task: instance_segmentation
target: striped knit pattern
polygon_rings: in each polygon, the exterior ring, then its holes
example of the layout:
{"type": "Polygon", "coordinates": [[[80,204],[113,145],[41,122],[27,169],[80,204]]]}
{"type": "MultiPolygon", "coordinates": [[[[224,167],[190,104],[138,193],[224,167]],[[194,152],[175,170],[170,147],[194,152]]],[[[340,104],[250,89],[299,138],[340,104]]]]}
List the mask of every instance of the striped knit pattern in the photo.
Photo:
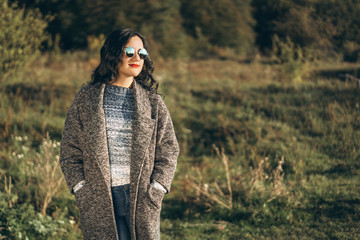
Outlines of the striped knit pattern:
{"type": "Polygon", "coordinates": [[[109,154],[112,186],[118,186],[130,183],[130,167],[131,151],[132,129],[132,122],[134,110],[134,100],[131,88],[126,88],[107,84],[104,91],[103,103],[103,107],[105,114],[106,130],[109,154]]]}

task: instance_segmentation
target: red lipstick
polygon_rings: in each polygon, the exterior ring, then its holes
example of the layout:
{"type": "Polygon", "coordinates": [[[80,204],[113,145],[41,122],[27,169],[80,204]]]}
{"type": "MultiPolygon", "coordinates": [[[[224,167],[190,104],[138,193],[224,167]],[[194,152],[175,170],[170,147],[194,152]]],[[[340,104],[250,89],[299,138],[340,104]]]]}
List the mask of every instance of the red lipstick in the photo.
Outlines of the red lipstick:
{"type": "Polygon", "coordinates": [[[131,67],[138,68],[141,66],[137,64],[129,64],[131,67]]]}

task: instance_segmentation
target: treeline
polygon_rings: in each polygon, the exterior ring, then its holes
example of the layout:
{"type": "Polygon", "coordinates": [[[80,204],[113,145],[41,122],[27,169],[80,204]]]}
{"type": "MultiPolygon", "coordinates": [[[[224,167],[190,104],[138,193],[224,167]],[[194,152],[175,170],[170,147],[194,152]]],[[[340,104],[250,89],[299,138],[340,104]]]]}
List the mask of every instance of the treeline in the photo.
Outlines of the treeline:
{"type": "Polygon", "coordinates": [[[176,57],[186,56],[207,57],[212,56],[253,55],[258,52],[269,53],[273,52],[276,41],[291,42],[304,49],[315,58],[342,57],[346,60],[357,61],[360,50],[360,0],[354,0],[215,0],[211,1],[201,0],[145,0],[139,1],[111,0],[104,1],[96,0],[19,0],[19,5],[28,8],[39,8],[42,14],[53,16],[53,20],[49,23],[48,30],[54,40],[59,40],[60,47],[65,50],[72,49],[79,49],[88,47],[88,36],[106,35],[116,28],[123,27],[128,27],[136,29],[148,38],[153,48],[163,56],[176,57]]]}

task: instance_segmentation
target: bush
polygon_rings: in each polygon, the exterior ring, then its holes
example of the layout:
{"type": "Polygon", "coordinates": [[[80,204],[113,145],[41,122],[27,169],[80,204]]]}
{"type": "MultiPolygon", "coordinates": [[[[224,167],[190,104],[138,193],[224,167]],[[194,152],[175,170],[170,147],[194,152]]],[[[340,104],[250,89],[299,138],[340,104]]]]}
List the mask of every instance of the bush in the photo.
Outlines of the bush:
{"type": "MultiPolygon", "coordinates": [[[[192,0],[182,1],[181,8],[181,13],[183,20],[183,25],[187,34],[194,38],[197,41],[208,44],[213,47],[229,48],[237,55],[246,56],[253,53],[255,46],[255,34],[253,28],[255,24],[252,14],[251,1],[218,0],[216,1],[192,0]]],[[[197,51],[206,51],[206,48],[192,50],[190,45],[190,55],[197,51]]],[[[212,56],[212,51],[203,54],[208,55],[212,56]]]]}
{"type": "Polygon", "coordinates": [[[4,161],[0,167],[0,238],[7,237],[11,239],[50,239],[56,236],[56,239],[80,239],[81,232],[75,220],[77,219],[73,211],[74,201],[69,198],[69,194],[60,169],[58,160],[59,156],[59,142],[52,140],[47,136],[38,147],[35,147],[33,142],[26,136],[14,136],[12,140],[11,154],[9,155],[9,159],[4,161]],[[4,170],[1,169],[4,165],[4,170]]]}
{"type": "Polygon", "coordinates": [[[65,218],[63,213],[55,219],[54,219],[49,216],[40,214],[36,212],[31,204],[17,202],[17,195],[9,192],[5,193],[0,191],[0,227],[0,239],[6,238],[15,239],[38,239],[36,240],[45,239],[50,239],[56,237],[56,239],[74,239],[79,238],[76,231],[74,231],[74,221],[65,218]]]}
{"type": "Polygon", "coordinates": [[[347,61],[352,62],[356,62],[359,60],[360,56],[360,44],[356,43],[358,42],[350,41],[348,41],[344,43],[344,51],[343,49],[344,55],[344,60],[347,61]]]}
{"type": "Polygon", "coordinates": [[[34,203],[34,201],[43,215],[46,215],[47,209],[51,203],[53,197],[57,194],[64,183],[58,160],[59,158],[59,150],[60,142],[52,140],[48,136],[44,139],[39,147],[39,151],[31,147],[32,143],[28,140],[27,136],[24,137],[18,136],[13,137],[13,144],[14,148],[10,159],[13,165],[12,169],[9,173],[20,183],[16,190],[21,194],[18,195],[28,195],[24,201],[29,200],[34,203]]]}
{"type": "Polygon", "coordinates": [[[43,17],[37,9],[33,10],[29,9],[26,12],[24,8],[20,8],[14,3],[9,5],[8,0],[0,0],[0,26],[1,30],[0,35],[0,79],[4,79],[9,74],[14,72],[19,69],[24,67],[39,55],[39,50],[43,41],[47,40],[47,35],[45,31],[49,17],[43,17]]]}
{"type": "Polygon", "coordinates": [[[292,42],[290,38],[288,38],[284,41],[280,40],[276,34],[273,40],[273,57],[275,57],[278,62],[282,64],[282,68],[281,72],[283,76],[288,80],[298,82],[302,81],[303,76],[305,76],[308,72],[308,57],[306,54],[304,49],[292,42]]]}

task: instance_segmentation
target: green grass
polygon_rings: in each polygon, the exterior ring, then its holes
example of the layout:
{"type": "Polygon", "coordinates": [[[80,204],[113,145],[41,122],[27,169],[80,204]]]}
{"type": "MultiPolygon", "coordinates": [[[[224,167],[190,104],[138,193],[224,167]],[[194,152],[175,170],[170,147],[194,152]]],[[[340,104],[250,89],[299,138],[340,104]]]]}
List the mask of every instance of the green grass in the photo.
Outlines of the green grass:
{"type": "MultiPolygon", "coordinates": [[[[334,64],[317,64],[310,75],[299,82],[285,81],[280,66],[257,62],[248,64],[233,61],[208,60],[188,62],[171,60],[156,64],[155,76],[160,82],[160,90],[172,116],[181,150],[178,166],[171,193],[165,197],[162,213],[162,239],[359,239],[360,177],[359,151],[360,133],[360,90],[355,84],[336,80],[336,72],[357,71],[360,65],[334,64]],[[226,209],[193,187],[191,183],[214,194],[225,202],[230,193],[227,186],[226,173],[230,175],[233,209],[226,209]],[[221,157],[217,155],[214,145],[228,158],[229,169],[227,173],[221,157]],[[216,182],[224,196],[215,187],[216,182]],[[284,163],[278,164],[282,158],[284,163]]],[[[2,85],[0,99],[0,139],[2,143],[0,149],[0,190],[6,193],[4,177],[12,175],[15,180],[20,177],[15,163],[10,154],[20,150],[14,145],[13,136],[28,136],[31,150],[40,151],[38,147],[48,131],[51,139],[60,140],[65,114],[76,92],[87,81],[96,62],[82,52],[71,55],[42,56],[30,69],[2,85]]],[[[78,214],[73,197],[68,194],[64,185],[50,203],[47,214],[54,219],[73,219],[78,222],[78,214]]],[[[15,194],[19,194],[18,204],[25,202],[34,206],[35,211],[40,212],[38,201],[13,181],[15,194]]],[[[78,224],[67,226],[67,231],[74,232],[61,239],[79,238],[78,224]]]]}

